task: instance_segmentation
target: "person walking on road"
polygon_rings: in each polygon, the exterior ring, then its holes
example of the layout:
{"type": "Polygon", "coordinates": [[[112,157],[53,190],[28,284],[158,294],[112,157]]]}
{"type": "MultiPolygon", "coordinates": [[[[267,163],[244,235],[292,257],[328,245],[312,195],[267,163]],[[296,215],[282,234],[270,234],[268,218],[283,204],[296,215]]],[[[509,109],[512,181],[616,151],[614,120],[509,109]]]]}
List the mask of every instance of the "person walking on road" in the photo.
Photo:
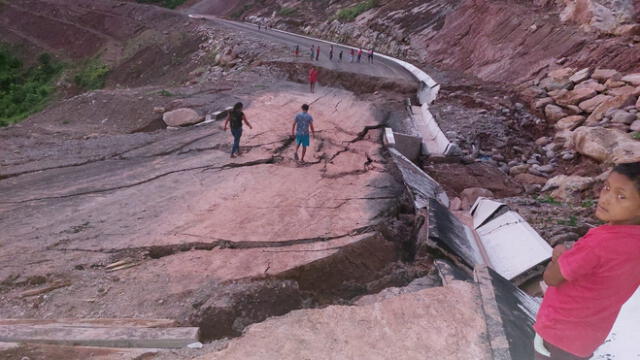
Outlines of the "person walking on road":
{"type": "Polygon", "coordinates": [[[359,48],[357,55],[357,63],[360,63],[361,61],[362,54],[363,52],[362,48],[359,48]]]}
{"type": "Polygon", "coordinates": [[[370,64],[373,64],[374,56],[374,52],[373,48],[371,48],[368,55],[368,59],[370,64]]]}
{"type": "Polygon", "coordinates": [[[316,56],[315,60],[318,61],[319,61],[320,50],[320,46],[318,45],[316,48],[316,56]]]}
{"type": "Polygon", "coordinates": [[[352,48],[350,51],[350,62],[352,63],[354,62],[355,50],[352,48]]]}
{"type": "Polygon", "coordinates": [[[310,54],[310,58],[313,62],[315,53],[315,48],[313,44],[311,47],[310,54]]]}
{"type": "Polygon", "coordinates": [[[340,50],[339,55],[339,62],[342,62],[343,58],[343,50],[340,50]]]}
{"type": "Polygon", "coordinates": [[[295,52],[295,57],[297,58],[299,55],[299,49],[300,51],[299,46],[300,45],[296,45],[295,52]]]}
{"type": "Polygon", "coordinates": [[[330,48],[329,57],[330,61],[332,61],[334,52],[333,46],[332,44],[330,48]]]}
{"type": "Polygon", "coordinates": [[[224,127],[224,131],[226,131],[229,124],[234,140],[231,152],[231,158],[241,155],[240,150],[240,139],[242,135],[242,131],[243,121],[251,130],[252,128],[251,124],[248,121],[246,116],[243,112],[243,105],[240,101],[234,105],[233,110],[229,114],[225,122],[224,127]]]}
{"type": "Polygon", "coordinates": [[[304,104],[301,106],[302,112],[297,114],[294,119],[292,130],[292,137],[295,136],[296,144],[296,148],[294,158],[297,161],[299,158],[301,164],[305,164],[304,159],[306,152],[307,148],[310,144],[309,128],[315,138],[315,130],[313,124],[313,120],[312,116],[308,114],[309,106],[310,105],[304,104]],[[302,157],[298,158],[298,151],[301,145],[303,147],[301,156],[302,157]]]}
{"type": "Polygon", "coordinates": [[[313,93],[315,92],[315,85],[318,79],[318,70],[314,67],[312,66],[309,70],[308,76],[310,87],[310,92],[313,93]]]}

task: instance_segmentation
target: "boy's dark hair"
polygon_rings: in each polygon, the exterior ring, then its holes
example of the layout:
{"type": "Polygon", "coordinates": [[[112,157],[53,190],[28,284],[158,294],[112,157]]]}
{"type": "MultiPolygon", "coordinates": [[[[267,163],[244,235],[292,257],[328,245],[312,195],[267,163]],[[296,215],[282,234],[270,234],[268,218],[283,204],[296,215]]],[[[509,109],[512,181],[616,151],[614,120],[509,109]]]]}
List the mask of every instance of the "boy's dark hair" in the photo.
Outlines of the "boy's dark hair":
{"type": "Polygon", "coordinates": [[[242,110],[243,106],[244,105],[240,102],[239,102],[234,105],[233,110],[235,112],[242,110]]]}
{"type": "Polygon", "coordinates": [[[625,163],[619,164],[614,167],[612,171],[618,173],[627,177],[632,181],[633,181],[636,186],[637,190],[640,191],[640,162],[633,162],[631,163],[625,163]]]}
{"type": "Polygon", "coordinates": [[[309,109],[309,105],[307,104],[303,104],[302,106],[302,110],[304,111],[308,111],[309,109]]]}

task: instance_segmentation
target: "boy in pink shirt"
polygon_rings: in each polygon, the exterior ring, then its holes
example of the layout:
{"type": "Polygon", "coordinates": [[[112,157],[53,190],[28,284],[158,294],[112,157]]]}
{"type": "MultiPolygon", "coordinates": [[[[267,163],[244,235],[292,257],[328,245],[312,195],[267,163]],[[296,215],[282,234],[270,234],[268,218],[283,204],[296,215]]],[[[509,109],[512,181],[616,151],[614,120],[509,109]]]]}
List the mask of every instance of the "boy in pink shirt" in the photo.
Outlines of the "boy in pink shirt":
{"type": "Polygon", "coordinates": [[[591,230],[570,249],[560,244],[554,248],[552,260],[545,270],[544,281],[549,285],[534,326],[536,333],[535,346],[537,360],[564,360],[589,359],[597,348],[604,342],[612,327],[622,306],[633,294],[640,285],[640,162],[616,165],[601,190],[595,215],[606,224],[591,230]]]}

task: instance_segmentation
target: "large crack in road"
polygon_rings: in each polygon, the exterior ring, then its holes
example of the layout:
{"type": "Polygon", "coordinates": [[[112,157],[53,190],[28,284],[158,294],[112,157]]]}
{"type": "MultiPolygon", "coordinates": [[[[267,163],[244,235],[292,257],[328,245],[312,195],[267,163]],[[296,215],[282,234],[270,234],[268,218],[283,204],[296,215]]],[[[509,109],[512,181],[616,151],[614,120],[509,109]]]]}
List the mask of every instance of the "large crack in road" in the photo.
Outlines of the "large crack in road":
{"type": "MultiPolygon", "coordinates": [[[[428,265],[410,263],[414,256],[411,241],[413,215],[380,139],[387,119],[380,116],[381,103],[373,104],[341,89],[321,88],[318,95],[308,94],[304,85],[279,82],[280,89],[270,88],[252,97],[246,112],[255,129],[245,129],[242,160],[229,160],[230,136],[220,130],[221,123],[153,134],[153,138],[130,136],[131,143],[121,150],[58,166],[45,166],[9,172],[0,181],[0,191],[7,196],[0,200],[0,226],[3,230],[0,260],[5,265],[0,271],[0,317],[52,318],[57,317],[167,317],[200,327],[205,340],[239,335],[247,325],[296,309],[340,302],[393,285],[401,285],[428,272],[428,265]],[[306,166],[293,161],[294,141],[289,136],[292,119],[303,103],[310,103],[318,136],[311,145],[306,166]],[[43,283],[32,279],[70,284],[39,298],[20,298],[22,292],[43,283]],[[108,272],[108,265],[129,259],[132,266],[108,272]]],[[[364,71],[379,76],[389,65],[364,71]]],[[[406,76],[396,70],[390,75],[397,79],[406,76]]]]}

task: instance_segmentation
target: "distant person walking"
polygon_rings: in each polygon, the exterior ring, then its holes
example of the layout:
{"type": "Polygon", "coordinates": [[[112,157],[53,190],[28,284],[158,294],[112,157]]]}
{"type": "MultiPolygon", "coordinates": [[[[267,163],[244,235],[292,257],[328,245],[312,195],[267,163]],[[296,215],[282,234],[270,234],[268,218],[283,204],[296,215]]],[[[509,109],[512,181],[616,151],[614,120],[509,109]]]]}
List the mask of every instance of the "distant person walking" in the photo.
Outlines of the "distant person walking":
{"type": "Polygon", "coordinates": [[[339,62],[342,62],[343,58],[343,50],[340,50],[339,55],[339,62]]]}
{"type": "Polygon", "coordinates": [[[295,52],[295,57],[298,57],[299,55],[299,49],[300,51],[299,46],[300,45],[296,45],[295,52]]]}
{"type": "Polygon", "coordinates": [[[310,54],[310,58],[313,62],[315,53],[315,48],[313,44],[311,47],[310,54]]]}
{"type": "Polygon", "coordinates": [[[316,56],[315,60],[318,61],[319,61],[320,50],[320,46],[318,45],[316,48],[316,56]]]}
{"type": "Polygon", "coordinates": [[[357,62],[360,63],[361,61],[361,59],[363,52],[362,48],[359,48],[357,55],[357,62]]]}
{"type": "Polygon", "coordinates": [[[261,29],[261,24],[258,24],[258,28],[260,32],[261,29]]]}
{"type": "Polygon", "coordinates": [[[373,64],[374,60],[374,52],[373,48],[371,48],[368,54],[368,60],[370,64],[373,64]]]}
{"type": "Polygon", "coordinates": [[[315,132],[313,124],[313,120],[312,116],[308,114],[309,106],[310,105],[304,104],[301,106],[302,112],[297,114],[294,119],[292,130],[292,136],[295,136],[296,144],[296,148],[294,158],[297,162],[298,158],[302,164],[305,164],[304,159],[306,152],[307,148],[310,144],[309,128],[315,138],[315,132]],[[299,158],[298,157],[298,150],[302,144],[302,148],[303,146],[301,157],[299,158]]]}
{"type": "Polygon", "coordinates": [[[318,70],[314,67],[312,66],[309,70],[308,76],[310,87],[310,92],[313,93],[315,92],[315,84],[317,83],[318,79],[318,70]]]}
{"type": "Polygon", "coordinates": [[[224,131],[226,131],[229,124],[234,140],[231,152],[231,158],[233,158],[240,155],[240,139],[242,135],[242,130],[243,122],[251,129],[253,128],[248,121],[246,116],[243,112],[243,105],[240,101],[234,105],[233,110],[229,114],[225,122],[224,127],[224,131]]]}
{"type": "Polygon", "coordinates": [[[355,50],[352,48],[350,51],[350,62],[352,63],[354,62],[355,50]]]}
{"type": "Polygon", "coordinates": [[[333,58],[334,50],[333,46],[332,44],[330,48],[329,57],[329,58],[331,62],[333,58]]]}

